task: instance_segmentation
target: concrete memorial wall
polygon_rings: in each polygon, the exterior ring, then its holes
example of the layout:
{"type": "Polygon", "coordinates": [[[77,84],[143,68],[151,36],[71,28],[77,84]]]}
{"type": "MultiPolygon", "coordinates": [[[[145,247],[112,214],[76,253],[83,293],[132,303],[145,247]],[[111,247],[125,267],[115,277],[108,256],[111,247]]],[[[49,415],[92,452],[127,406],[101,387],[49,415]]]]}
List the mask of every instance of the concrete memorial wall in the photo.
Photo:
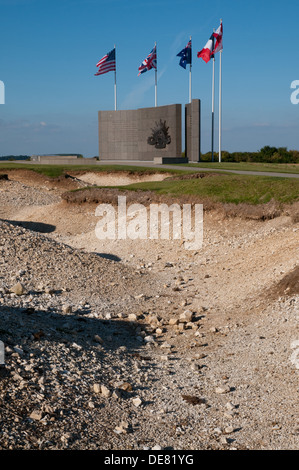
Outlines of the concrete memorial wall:
{"type": "Polygon", "coordinates": [[[181,157],[181,105],[173,105],[133,110],[107,111],[99,111],[99,157],[103,160],[129,160],[150,161],[157,157],[181,157]]]}
{"type": "MultiPolygon", "coordinates": [[[[99,156],[101,160],[147,161],[153,161],[157,163],[175,163],[187,161],[182,158],[182,107],[179,103],[171,105],[149,108],[143,108],[135,110],[103,111],[98,111],[99,137],[99,156]]],[[[193,159],[189,161],[196,161],[197,152],[200,147],[200,142],[196,142],[196,138],[200,140],[200,100],[192,100],[192,104],[186,106],[185,114],[188,118],[185,123],[186,130],[185,134],[188,139],[188,157],[193,159]]]]}

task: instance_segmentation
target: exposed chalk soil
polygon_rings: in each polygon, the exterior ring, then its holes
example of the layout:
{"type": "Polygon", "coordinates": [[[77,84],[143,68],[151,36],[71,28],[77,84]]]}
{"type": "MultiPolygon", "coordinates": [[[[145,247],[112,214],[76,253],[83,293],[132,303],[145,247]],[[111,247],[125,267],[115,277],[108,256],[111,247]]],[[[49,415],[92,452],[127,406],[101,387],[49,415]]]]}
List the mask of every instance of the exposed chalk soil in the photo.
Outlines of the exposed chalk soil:
{"type": "Polygon", "coordinates": [[[299,224],[286,215],[265,221],[225,217],[216,211],[205,212],[203,247],[195,251],[188,251],[179,240],[99,240],[94,233],[98,219],[95,214],[96,204],[69,204],[60,197],[65,191],[94,181],[95,175],[77,175],[75,179],[50,180],[30,172],[13,171],[0,182],[0,340],[4,344],[5,364],[0,366],[0,449],[109,449],[138,450],[155,448],[181,450],[214,449],[299,449],[299,312],[298,267],[299,224]]]}

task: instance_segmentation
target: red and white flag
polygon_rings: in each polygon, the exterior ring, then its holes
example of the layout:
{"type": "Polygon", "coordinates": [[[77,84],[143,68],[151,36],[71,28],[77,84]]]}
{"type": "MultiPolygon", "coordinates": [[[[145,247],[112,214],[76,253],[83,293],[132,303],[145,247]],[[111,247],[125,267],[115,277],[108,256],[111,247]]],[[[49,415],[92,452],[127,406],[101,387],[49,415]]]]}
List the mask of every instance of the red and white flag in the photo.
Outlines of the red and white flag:
{"type": "Polygon", "coordinates": [[[207,63],[209,62],[211,58],[213,58],[214,41],[215,41],[213,34],[208,41],[205,46],[201,51],[197,53],[197,57],[200,58],[201,58],[207,63]]]}
{"type": "Polygon", "coordinates": [[[214,38],[216,39],[214,48],[213,53],[214,54],[223,50],[223,25],[221,20],[221,23],[219,27],[215,33],[213,33],[214,38]]]}

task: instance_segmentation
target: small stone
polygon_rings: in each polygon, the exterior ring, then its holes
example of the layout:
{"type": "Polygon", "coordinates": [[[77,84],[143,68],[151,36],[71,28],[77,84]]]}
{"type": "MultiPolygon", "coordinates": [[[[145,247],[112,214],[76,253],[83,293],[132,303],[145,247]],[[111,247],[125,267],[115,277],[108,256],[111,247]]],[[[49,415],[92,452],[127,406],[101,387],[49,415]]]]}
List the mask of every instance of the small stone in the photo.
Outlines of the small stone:
{"type": "Polygon", "coordinates": [[[236,408],[235,405],[234,405],[230,402],[229,402],[224,406],[228,409],[227,410],[231,411],[235,409],[236,408]]]}
{"type": "Polygon", "coordinates": [[[29,417],[34,420],[39,421],[42,419],[42,415],[41,411],[37,410],[34,410],[30,415],[29,417]]]}
{"type": "Polygon", "coordinates": [[[15,353],[16,353],[21,356],[24,354],[24,351],[20,348],[16,346],[14,348],[15,353]]]}
{"type": "Polygon", "coordinates": [[[211,327],[209,331],[212,333],[217,333],[218,331],[219,330],[215,327],[211,327]]]}
{"type": "Polygon", "coordinates": [[[72,306],[67,304],[68,305],[63,305],[62,308],[62,312],[66,314],[71,313],[72,313],[72,306]]]}
{"type": "Polygon", "coordinates": [[[191,310],[186,310],[180,315],[179,320],[180,318],[180,322],[192,322],[193,316],[193,312],[192,314],[191,310]]]}
{"type": "Polygon", "coordinates": [[[98,335],[96,334],[94,337],[94,341],[100,344],[103,344],[104,342],[102,338],[98,335]]]}
{"type": "Polygon", "coordinates": [[[171,326],[177,325],[179,322],[179,320],[174,318],[173,318],[169,320],[168,324],[171,326]]]}
{"type": "Polygon", "coordinates": [[[136,321],[137,319],[137,315],[135,314],[129,314],[128,316],[128,320],[131,321],[136,321]]]}
{"type": "Polygon", "coordinates": [[[151,315],[148,317],[148,321],[151,323],[158,323],[159,321],[159,319],[157,315],[151,315]]]}
{"type": "Polygon", "coordinates": [[[128,422],[122,421],[119,426],[116,426],[116,428],[114,430],[115,433],[120,434],[127,434],[129,431],[129,426],[128,422]]]}
{"type": "Polygon", "coordinates": [[[26,290],[24,286],[19,282],[13,286],[10,290],[10,292],[16,294],[17,296],[24,295],[26,292],[26,290]]]}
{"type": "Polygon", "coordinates": [[[54,289],[53,289],[49,287],[45,287],[45,293],[48,294],[53,294],[54,293],[54,289]]]}
{"type": "Polygon", "coordinates": [[[108,389],[105,385],[101,385],[101,394],[106,398],[107,398],[111,397],[112,393],[111,394],[111,390],[108,389]]]}
{"type": "Polygon", "coordinates": [[[145,294],[140,294],[136,296],[135,297],[136,301],[137,300],[145,297],[145,294]]]}
{"type": "Polygon", "coordinates": [[[221,435],[222,433],[222,429],[220,428],[215,428],[214,431],[215,434],[217,434],[221,435]]]}
{"type": "Polygon", "coordinates": [[[204,334],[197,330],[194,335],[195,336],[200,338],[204,337],[204,334]]]}
{"type": "Polygon", "coordinates": [[[221,436],[220,441],[220,442],[222,445],[226,445],[230,442],[229,441],[225,436],[221,436]]]}
{"type": "Polygon", "coordinates": [[[198,353],[200,354],[195,354],[195,359],[199,359],[197,360],[203,359],[207,357],[207,355],[203,353],[198,353]]]}
{"type": "Polygon", "coordinates": [[[93,389],[94,393],[101,393],[101,385],[97,383],[96,382],[93,386],[93,389]]]}
{"type": "Polygon", "coordinates": [[[132,401],[132,402],[135,407],[139,407],[142,403],[142,400],[141,399],[137,397],[138,398],[134,398],[132,401]]]}
{"type": "Polygon", "coordinates": [[[131,384],[127,382],[125,382],[121,384],[119,388],[122,390],[126,391],[127,392],[132,392],[133,388],[131,384]]]}
{"type": "Polygon", "coordinates": [[[231,388],[227,385],[223,385],[225,386],[217,387],[215,391],[218,394],[225,394],[230,392],[231,390],[231,388]]]}
{"type": "Polygon", "coordinates": [[[153,343],[155,342],[153,336],[148,335],[150,336],[145,336],[144,339],[145,342],[148,343],[153,343]]]}
{"type": "Polygon", "coordinates": [[[224,433],[226,434],[230,434],[234,432],[234,428],[231,426],[229,426],[225,428],[224,433]]]}

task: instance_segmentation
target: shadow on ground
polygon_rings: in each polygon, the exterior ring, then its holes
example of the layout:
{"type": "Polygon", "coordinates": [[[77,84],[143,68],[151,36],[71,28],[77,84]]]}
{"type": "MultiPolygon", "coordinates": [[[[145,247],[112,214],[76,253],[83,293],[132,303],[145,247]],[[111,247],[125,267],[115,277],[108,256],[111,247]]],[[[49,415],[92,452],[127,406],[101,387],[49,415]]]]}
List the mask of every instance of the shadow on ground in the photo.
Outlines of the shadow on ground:
{"type": "Polygon", "coordinates": [[[115,255],[108,253],[99,253],[95,252],[93,253],[99,256],[99,257],[107,259],[112,261],[119,262],[121,261],[121,258],[116,255],[115,255]]]}
{"type": "MultiPolygon", "coordinates": [[[[91,318],[86,315],[91,312],[86,307],[68,314],[59,312],[57,308],[49,308],[45,310],[33,307],[25,307],[25,308],[6,306],[0,306],[0,340],[7,344],[12,346],[19,345],[24,345],[24,351],[29,353],[39,347],[43,342],[60,343],[70,346],[74,343],[86,350],[96,348],[100,345],[106,349],[111,351],[125,346],[126,350],[131,351],[133,355],[140,348],[140,343],[137,338],[135,330],[136,326],[134,322],[125,321],[117,318],[111,319],[91,318]]],[[[110,309],[105,309],[108,313],[110,309]]]]}
{"type": "Polygon", "coordinates": [[[56,230],[56,226],[50,224],[46,224],[41,222],[25,221],[5,220],[3,221],[11,224],[15,226],[23,227],[24,228],[35,232],[44,233],[51,233],[55,231],[56,230]]]}

